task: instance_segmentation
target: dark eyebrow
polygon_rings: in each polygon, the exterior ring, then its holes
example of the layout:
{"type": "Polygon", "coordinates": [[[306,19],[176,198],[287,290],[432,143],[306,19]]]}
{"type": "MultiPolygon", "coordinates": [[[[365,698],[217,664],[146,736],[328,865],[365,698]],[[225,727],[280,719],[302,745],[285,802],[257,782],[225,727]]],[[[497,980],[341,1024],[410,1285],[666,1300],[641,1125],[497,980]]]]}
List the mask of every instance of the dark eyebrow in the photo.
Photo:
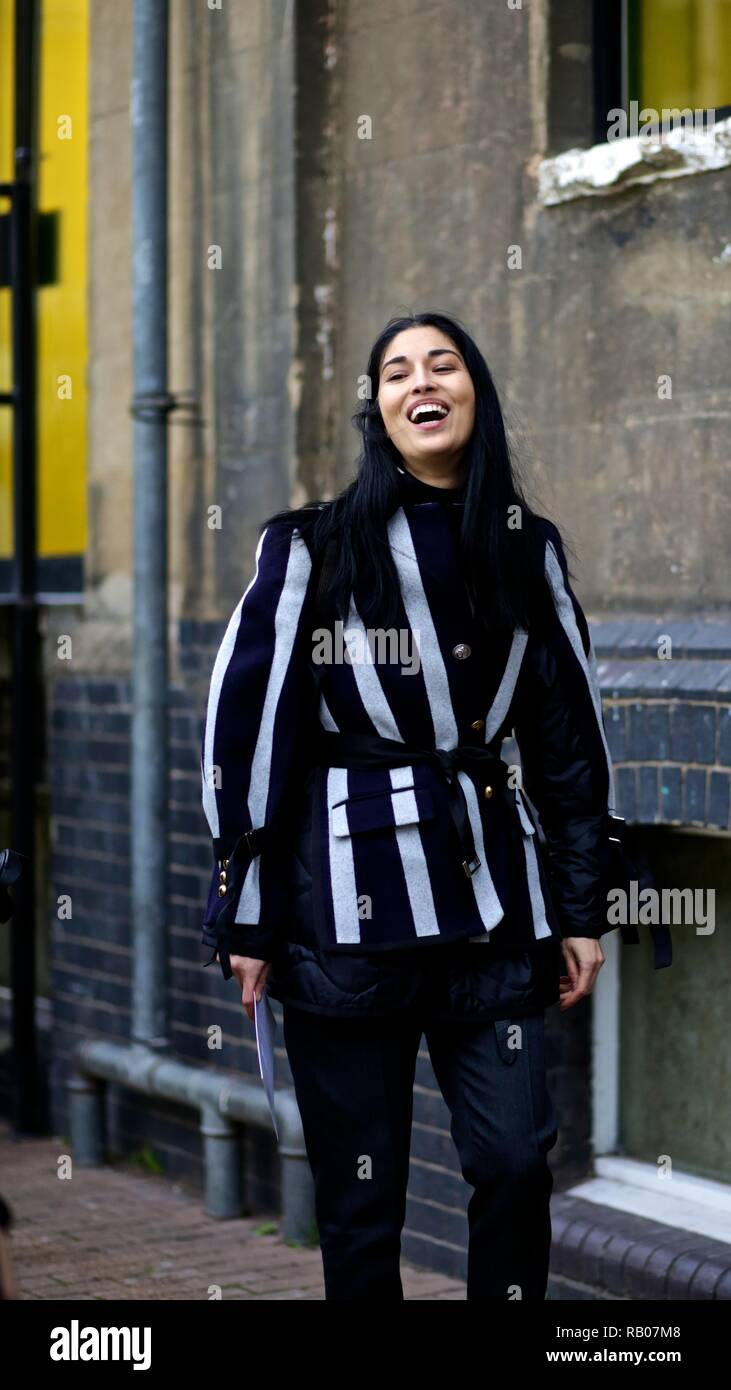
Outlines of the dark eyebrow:
{"type": "MultiPolygon", "coordinates": [[[[427,356],[433,357],[447,353],[453,353],[461,361],[460,355],[454,349],[444,348],[435,348],[428,351],[427,356]]],[[[381,368],[382,373],[386,368],[394,363],[406,362],[408,359],[404,354],[390,359],[381,368]]]]}

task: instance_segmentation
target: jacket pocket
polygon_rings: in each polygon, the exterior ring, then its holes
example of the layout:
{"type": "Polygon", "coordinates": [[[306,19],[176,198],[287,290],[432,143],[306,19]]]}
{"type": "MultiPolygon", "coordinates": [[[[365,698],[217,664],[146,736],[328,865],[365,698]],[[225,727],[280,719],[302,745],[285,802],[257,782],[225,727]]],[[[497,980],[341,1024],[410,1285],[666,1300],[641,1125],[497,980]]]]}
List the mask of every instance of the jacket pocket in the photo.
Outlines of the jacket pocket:
{"type": "Polygon", "coordinates": [[[334,836],[341,837],[386,828],[393,829],[431,819],[435,814],[432,796],[429,788],[412,786],[407,788],[398,788],[390,792],[379,792],[352,796],[333,805],[331,809],[331,827],[334,836]]]}

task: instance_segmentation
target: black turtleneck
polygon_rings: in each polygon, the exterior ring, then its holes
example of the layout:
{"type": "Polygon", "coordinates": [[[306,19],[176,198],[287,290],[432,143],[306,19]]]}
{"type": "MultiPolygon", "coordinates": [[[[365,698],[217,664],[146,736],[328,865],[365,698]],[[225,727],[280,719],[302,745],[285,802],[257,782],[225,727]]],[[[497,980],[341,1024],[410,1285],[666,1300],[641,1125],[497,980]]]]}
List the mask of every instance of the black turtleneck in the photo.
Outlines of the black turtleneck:
{"type": "Polygon", "coordinates": [[[465,482],[453,487],[441,487],[426,483],[398,465],[398,475],[402,501],[406,503],[420,503],[437,502],[441,504],[450,528],[458,558],[461,550],[460,541],[464,507],[449,505],[455,502],[464,502],[465,482]]]}
{"type": "Polygon", "coordinates": [[[464,496],[464,483],[451,487],[435,486],[420,479],[406,469],[399,465],[398,470],[402,495],[410,500],[417,502],[437,501],[441,502],[462,501],[464,496]]]}

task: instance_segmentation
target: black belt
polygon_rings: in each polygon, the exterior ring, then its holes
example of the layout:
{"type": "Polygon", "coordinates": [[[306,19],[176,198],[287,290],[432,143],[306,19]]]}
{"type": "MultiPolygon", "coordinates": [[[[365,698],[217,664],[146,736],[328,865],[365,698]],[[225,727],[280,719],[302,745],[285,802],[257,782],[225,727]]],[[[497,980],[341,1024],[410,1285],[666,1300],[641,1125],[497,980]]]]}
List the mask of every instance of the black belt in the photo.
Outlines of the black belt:
{"type": "MultiPolygon", "coordinates": [[[[419,762],[428,763],[444,776],[448,786],[449,810],[459,838],[462,868],[469,877],[476,871],[481,862],[476,854],[465,795],[457,776],[459,770],[484,776],[492,786],[497,788],[511,811],[507,818],[507,826],[520,863],[524,848],[524,828],[514,812],[517,804],[515,789],[507,785],[508,765],[490,745],[463,743],[452,749],[417,747],[376,735],[347,734],[319,729],[317,735],[316,751],[313,760],[317,765],[361,769],[404,766],[419,762]]],[[[672,957],[671,937],[666,925],[651,927],[656,969],[670,964],[672,957]]],[[[620,925],[624,943],[638,944],[640,939],[635,926],[620,925]]],[[[607,813],[607,829],[611,831],[612,817],[607,813]]],[[[550,868],[546,863],[546,869],[550,879],[550,868]]]]}
{"type": "MultiPolygon", "coordinates": [[[[488,779],[488,784],[497,790],[513,813],[517,804],[515,789],[508,785],[509,767],[494,749],[482,743],[462,743],[452,749],[419,747],[376,735],[348,734],[318,728],[312,764],[323,767],[331,766],[354,769],[391,768],[422,762],[430,764],[447,782],[449,811],[459,839],[461,866],[469,878],[479,869],[481,862],[476,852],[464,791],[457,775],[459,770],[488,779]]],[[[244,839],[253,857],[279,838],[278,817],[267,825],[250,829],[239,836],[230,852],[233,856],[244,839]]],[[[666,924],[651,925],[656,969],[670,964],[672,959],[671,936],[666,924]]],[[[522,855],[524,830],[515,813],[507,816],[507,827],[516,850],[522,855]]],[[[625,944],[639,944],[637,926],[621,924],[620,931],[625,944]]],[[[226,853],[225,841],[217,840],[214,844],[217,858],[226,853]]],[[[628,874],[638,875],[628,858],[628,874]]],[[[607,827],[611,833],[612,817],[607,813],[607,827]]],[[[616,830],[609,839],[622,838],[616,830]]]]}
{"type": "MultiPolygon", "coordinates": [[[[464,791],[457,775],[459,771],[484,777],[488,785],[498,790],[512,810],[516,804],[515,791],[507,782],[509,768],[503,759],[487,745],[463,743],[451,749],[419,747],[376,735],[352,734],[320,730],[313,760],[317,765],[366,770],[379,767],[391,768],[419,763],[428,763],[440,773],[447,783],[449,810],[458,835],[462,868],[469,878],[480,868],[481,861],[476,852],[464,791]]],[[[522,829],[512,814],[508,819],[509,828],[522,840],[522,829]]]]}

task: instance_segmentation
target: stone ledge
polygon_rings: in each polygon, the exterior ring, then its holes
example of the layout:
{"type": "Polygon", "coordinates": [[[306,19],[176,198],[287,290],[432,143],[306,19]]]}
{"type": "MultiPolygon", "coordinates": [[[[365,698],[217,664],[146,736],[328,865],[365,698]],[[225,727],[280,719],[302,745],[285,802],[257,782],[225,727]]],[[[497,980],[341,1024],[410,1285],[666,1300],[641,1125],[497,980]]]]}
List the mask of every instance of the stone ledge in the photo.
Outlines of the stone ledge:
{"type": "Polygon", "coordinates": [[[616,660],[642,657],[652,659],[657,664],[670,665],[670,661],[662,662],[657,655],[657,643],[662,638],[670,637],[672,641],[673,661],[682,658],[731,661],[731,618],[669,617],[656,618],[631,615],[615,615],[591,621],[589,625],[596,655],[616,660]]]}
{"type": "Polygon", "coordinates": [[[599,1297],[635,1300],[731,1300],[731,1245],[575,1197],[559,1194],[551,1200],[552,1235],[551,1274],[590,1289],[599,1297]]]}
{"type": "Polygon", "coordinates": [[[666,661],[656,659],[597,659],[597,673],[602,693],[608,698],[628,698],[634,696],[644,699],[667,699],[703,700],[726,705],[731,698],[731,661],[693,660],[674,656],[666,661]]]}
{"type": "Polygon", "coordinates": [[[706,700],[727,705],[731,696],[731,620],[684,617],[658,619],[625,615],[619,615],[589,623],[597,663],[597,673],[602,691],[609,700],[621,698],[706,700]],[[665,658],[658,655],[658,642],[670,638],[672,656],[665,658]]]}
{"type": "Polygon", "coordinates": [[[584,197],[603,197],[620,194],[631,187],[720,169],[731,165],[731,116],[700,130],[680,125],[651,139],[645,134],[635,134],[616,139],[610,139],[586,148],[574,147],[555,156],[540,159],[533,167],[537,176],[539,200],[545,208],[584,197]]]}

